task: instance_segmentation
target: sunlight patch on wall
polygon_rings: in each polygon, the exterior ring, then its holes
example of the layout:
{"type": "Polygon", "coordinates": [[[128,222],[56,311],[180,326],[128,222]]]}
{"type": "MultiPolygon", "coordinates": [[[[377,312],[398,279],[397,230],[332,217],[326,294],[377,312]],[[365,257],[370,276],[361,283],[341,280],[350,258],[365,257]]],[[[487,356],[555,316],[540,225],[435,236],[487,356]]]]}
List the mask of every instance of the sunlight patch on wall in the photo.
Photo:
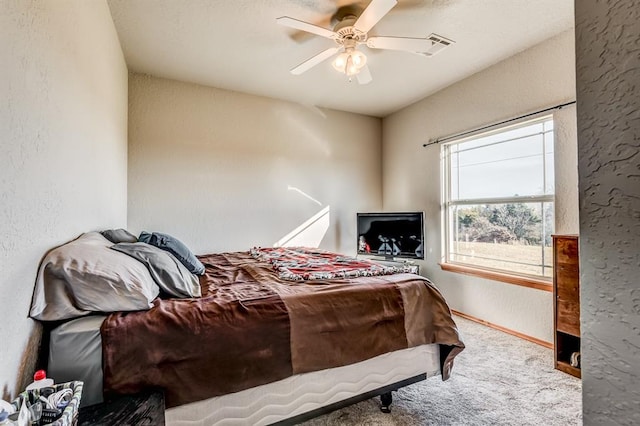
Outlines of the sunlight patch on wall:
{"type": "Polygon", "coordinates": [[[330,206],[326,206],[321,210],[276,242],[274,243],[273,247],[289,247],[298,246],[313,247],[318,248],[330,225],[330,206]]]}

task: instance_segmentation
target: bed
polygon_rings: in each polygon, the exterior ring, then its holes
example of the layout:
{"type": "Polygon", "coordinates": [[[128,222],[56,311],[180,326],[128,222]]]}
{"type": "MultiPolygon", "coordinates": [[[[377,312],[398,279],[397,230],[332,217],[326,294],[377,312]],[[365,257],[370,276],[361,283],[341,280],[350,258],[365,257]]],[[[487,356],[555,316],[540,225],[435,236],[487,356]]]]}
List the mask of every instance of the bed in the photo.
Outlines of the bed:
{"type": "MultiPolygon", "coordinates": [[[[388,406],[390,391],[419,380],[439,375],[445,380],[449,377],[455,356],[464,348],[446,302],[432,283],[418,275],[316,249],[255,249],[245,252],[211,254],[197,257],[205,271],[198,279],[200,294],[189,297],[169,297],[165,291],[142,291],[149,302],[148,309],[107,310],[78,302],[83,297],[71,297],[72,308],[58,309],[62,313],[76,310],[82,314],[68,319],[50,333],[49,374],[58,381],[85,380],[84,404],[99,402],[104,393],[136,393],[150,387],[161,388],[165,394],[167,423],[176,425],[253,424],[295,423],[353,402],[376,395],[384,395],[383,406],[388,406]]],[[[58,282],[60,273],[45,258],[36,288],[31,316],[47,316],[45,288],[45,276],[49,275],[49,286],[63,285],[68,293],[69,279],[58,282]]],[[[92,234],[90,242],[114,250],[112,242],[105,242],[92,234]]],[[[163,274],[150,273],[152,281],[163,274]]],[[[48,299],[60,299],[58,291],[48,299]]]]}

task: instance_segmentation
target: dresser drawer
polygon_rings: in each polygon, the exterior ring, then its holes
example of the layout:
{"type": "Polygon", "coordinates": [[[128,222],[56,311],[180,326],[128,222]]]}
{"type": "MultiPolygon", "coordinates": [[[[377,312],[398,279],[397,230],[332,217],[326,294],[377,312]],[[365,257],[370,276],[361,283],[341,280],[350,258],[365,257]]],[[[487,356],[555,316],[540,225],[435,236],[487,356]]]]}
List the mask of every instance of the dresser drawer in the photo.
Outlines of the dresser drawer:
{"type": "Polygon", "coordinates": [[[555,260],[557,264],[577,264],[578,258],[578,240],[573,238],[559,238],[555,240],[555,260]]]}
{"type": "Polygon", "coordinates": [[[556,329],[563,332],[576,336],[580,336],[580,307],[579,303],[563,300],[557,297],[556,304],[556,329]]]}
{"type": "Polygon", "coordinates": [[[557,264],[554,271],[555,277],[555,283],[554,283],[556,295],[558,298],[566,302],[575,303],[579,305],[579,271],[577,265],[557,264]]]}

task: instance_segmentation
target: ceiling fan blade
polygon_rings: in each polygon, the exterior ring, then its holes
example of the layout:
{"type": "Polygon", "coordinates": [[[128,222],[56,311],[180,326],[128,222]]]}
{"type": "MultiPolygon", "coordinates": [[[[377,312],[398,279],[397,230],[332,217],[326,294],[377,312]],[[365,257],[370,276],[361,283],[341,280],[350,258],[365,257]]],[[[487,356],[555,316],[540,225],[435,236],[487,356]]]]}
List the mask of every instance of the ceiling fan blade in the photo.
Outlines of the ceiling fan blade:
{"type": "Polygon", "coordinates": [[[426,52],[433,47],[433,41],[427,38],[388,37],[369,37],[366,42],[367,47],[377,49],[387,49],[404,51],[415,52],[426,52]]]}
{"type": "Polygon", "coordinates": [[[377,23],[397,4],[397,0],[372,0],[371,2],[356,21],[354,27],[362,32],[366,33],[377,23]]]}
{"type": "Polygon", "coordinates": [[[365,65],[356,76],[357,78],[358,83],[362,85],[367,84],[372,81],[372,77],[368,66],[366,65],[365,65]]]}
{"type": "Polygon", "coordinates": [[[318,64],[327,59],[339,51],[343,47],[337,46],[328,49],[314,56],[297,66],[290,70],[291,73],[295,75],[299,75],[303,73],[318,64]]]}
{"type": "Polygon", "coordinates": [[[330,30],[302,21],[289,17],[284,16],[276,19],[278,24],[292,28],[308,32],[324,37],[333,39],[337,37],[336,33],[330,30]]]}

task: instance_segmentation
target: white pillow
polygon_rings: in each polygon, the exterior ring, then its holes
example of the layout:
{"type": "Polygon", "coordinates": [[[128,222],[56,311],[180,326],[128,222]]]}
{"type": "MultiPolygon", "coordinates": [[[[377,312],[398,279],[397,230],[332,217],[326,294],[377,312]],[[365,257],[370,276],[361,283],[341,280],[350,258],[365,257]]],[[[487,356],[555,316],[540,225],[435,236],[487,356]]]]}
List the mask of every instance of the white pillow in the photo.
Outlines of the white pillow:
{"type": "Polygon", "coordinates": [[[143,264],[125,254],[108,249],[113,244],[98,232],[90,232],[82,235],[77,239],[54,249],[45,256],[38,273],[29,317],[43,321],[54,321],[78,317],[94,312],[108,312],[146,310],[152,307],[152,301],[159,295],[159,289],[143,264]]]}

